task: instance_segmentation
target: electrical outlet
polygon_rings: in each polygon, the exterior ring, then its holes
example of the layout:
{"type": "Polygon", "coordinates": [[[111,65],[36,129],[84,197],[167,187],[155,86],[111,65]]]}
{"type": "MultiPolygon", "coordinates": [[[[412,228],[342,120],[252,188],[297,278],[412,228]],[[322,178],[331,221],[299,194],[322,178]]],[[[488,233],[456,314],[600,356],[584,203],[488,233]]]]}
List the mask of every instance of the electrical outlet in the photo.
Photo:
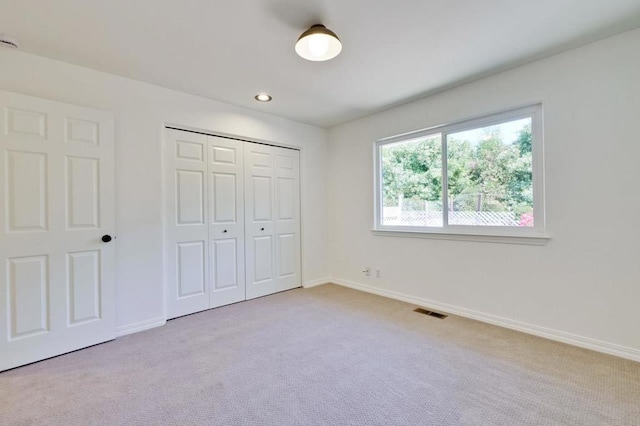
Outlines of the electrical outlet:
{"type": "Polygon", "coordinates": [[[364,273],[366,277],[370,277],[371,275],[371,268],[369,267],[365,267],[365,268],[362,272],[364,273]]]}
{"type": "Polygon", "coordinates": [[[381,273],[380,269],[376,269],[375,272],[376,279],[377,277],[378,279],[381,278],[381,273]]]}

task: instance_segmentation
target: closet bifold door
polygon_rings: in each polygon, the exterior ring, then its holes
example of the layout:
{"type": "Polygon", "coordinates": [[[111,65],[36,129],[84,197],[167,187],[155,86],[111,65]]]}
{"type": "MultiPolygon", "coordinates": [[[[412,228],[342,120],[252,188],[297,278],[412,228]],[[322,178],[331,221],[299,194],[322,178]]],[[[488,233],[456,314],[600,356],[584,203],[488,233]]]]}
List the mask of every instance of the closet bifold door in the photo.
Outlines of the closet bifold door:
{"type": "Polygon", "coordinates": [[[209,135],[208,139],[209,147],[209,225],[211,285],[210,306],[212,308],[246,300],[245,288],[244,207],[244,161],[243,142],[209,135]]]}
{"type": "Polygon", "coordinates": [[[166,311],[168,319],[208,309],[210,305],[209,274],[208,263],[209,252],[207,189],[207,146],[208,141],[206,135],[170,129],[166,129],[165,139],[166,213],[166,251],[165,256],[167,285],[166,290],[166,311]]]}
{"type": "Polygon", "coordinates": [[[299,184],[299,151],[251,143],[245,143],[245,217],[247,300],[300,286],[300,207],[299,184]]]}
{"type": "Polygon", "coordinates": [[[275,226],[276,270],[278,285],[278,291],[288,290],[301,286],[300,231],[300,183],[299,158],[300,152],[296,150],[274,147],[275,199],[275,226]]]}
{"type": "Polygon", "coordinates": [[[165,147],[166,228],[165,232],[166,298],[167,319],[299,287],[301,283],[300,264],[300,206],[299,151],[174,129],[166,129],[165,147]]]}
{"type": "Polygon", "coordinates": [[[246,291],[248,300],[254,298],[278,292],[278,284],[275,274],[274,219],[274,149],[270,146],[245,142],[244,148],[245,160],[245,218],[246,276],[247,282],[246,291]]]}
{"type": "Polygon", "coordinates": [[[166,297],[167,318],[172,318],[240,301],[245,300],[244,261],[243,144],[239,141],[166,128],[165,172],[166,178],[166,272],[167,276],[166,297]]]}

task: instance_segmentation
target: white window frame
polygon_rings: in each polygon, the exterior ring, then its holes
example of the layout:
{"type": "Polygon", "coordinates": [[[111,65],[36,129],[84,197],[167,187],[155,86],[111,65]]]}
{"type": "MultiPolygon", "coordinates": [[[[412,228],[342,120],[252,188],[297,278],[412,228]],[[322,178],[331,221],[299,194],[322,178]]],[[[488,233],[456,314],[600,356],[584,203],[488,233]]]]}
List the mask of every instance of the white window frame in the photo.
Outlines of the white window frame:
{"type": "Polygon", "coordinates": [[[546,234],[545,217],[544,174],[544,150],[541,103],[457,122],[381,139],[374,143],[374,151],[375,191],[374,196],[375,210],[374,234],[385,236],[401,236],[490,241],[511,243],[542,244],[550,237],[546,234]],[[402,142],[407,142],[435,135],[441,134],[443,206],[448,206],[447,157],[447,135],[473,129],[531,117],[532,145],[532,154],[534,221],[534,227],[509,227],[454,225],[448,224],[448,207],[443,208],[443,227],[398,226],[382,225],[383,200],[382,193],[382,179],[381,148],[386,145],[402,142]]]}

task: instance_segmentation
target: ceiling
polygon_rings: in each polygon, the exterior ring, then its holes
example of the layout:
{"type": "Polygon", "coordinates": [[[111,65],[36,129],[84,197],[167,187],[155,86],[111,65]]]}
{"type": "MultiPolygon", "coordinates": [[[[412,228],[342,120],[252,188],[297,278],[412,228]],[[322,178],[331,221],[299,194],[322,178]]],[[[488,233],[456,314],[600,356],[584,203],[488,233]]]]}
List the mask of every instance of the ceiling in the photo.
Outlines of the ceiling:
{"type": "Polygon", "coordinates": [[[405,0],[383,1],[359,0],[179,0],[19,0],[0,0],[0,32],[15,37],[21,42],[23,51],[273,114],[309,124],[330,127],[503,69],[640,26],[640,0],[405,0]],[[321,23],[336,32],[343,42],[343,51],[335,60],[320,63],[304,61],[295,54],[294,45],[300,33],[314,23],[321,23]],[[252,97],[263,90],[275,98],[269,104],[259,104],[252,97]]]}

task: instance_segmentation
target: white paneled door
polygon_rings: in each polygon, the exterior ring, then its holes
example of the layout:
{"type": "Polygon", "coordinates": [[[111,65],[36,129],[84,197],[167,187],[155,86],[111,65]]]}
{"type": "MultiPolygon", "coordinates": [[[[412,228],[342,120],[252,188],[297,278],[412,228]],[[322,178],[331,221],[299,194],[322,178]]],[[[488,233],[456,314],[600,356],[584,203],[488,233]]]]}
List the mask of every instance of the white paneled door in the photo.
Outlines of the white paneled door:
{"type": "Polygon", "coordinates": [[[290,149],[245,142],[245,179],[246,183],[245,214],[247,300],[276,292],[299,287],[301,282],[300,267],[300,195],[299,172],[299,151],[290,149]]]}
{"type": "Polygon", "coordinates": [[[245,209],[246,223],[245,227],[246,245],[246,259],[247,299],[258,297],[278,292],[278,282],[276,272],[275,223],[274,147],[251,143],[246,143],[244,148],[245,156],[245,169],[246,191],[245,209]]]}
{"type": "Polygon", "coordinates": [[[208,211],[206,187],[207,177],[207,135],[166,129],[165,159],[167,168],[167,212],[168,220],[166,224],[167,244],[166,262],[168,283],[166,296],[167,304],[167,318],[173,318],[209,308],[209,301],[208,234],[207,217],[208,211]]]}
{"type": "Polygon", "coordinates": [[[274,156],[275,210],[275,217],[274,230],[276,253],[276,275],[278,282],[278,291],[288,290],[301,286],[300,207],[300,188],[299,151],[285,148],[274,147],[274,156]]]}
{"type": "Polygon", "coordinates": [[[115,241],[109,241],[114,230],[114,180],[113,119],[108,113],[26,96],[0,91],[0,198],[2,205],[0,209],[0,371],[110,340],[115,337],[115,306],[114,293],[115,241]]]}
{"type": "Polygon", "coordinates": [[[173,318],[211,308],[245,300],[244,255],[244,222],[243,145],[241,141],[166,128],[165,145],[167,204],[166,255],[167,275],[166,300],[168,318],[173,318]]]}
{"type": "Polygon", "coordinates": [[[211,288],[210,307],[213,308],[245,300],[245,270],[244,265],[245,259],[244,236],[244,178],[243,167],[244,159],[242,142],[208,135],[209,157],[209,236],[210,246],[211,288]]]}

